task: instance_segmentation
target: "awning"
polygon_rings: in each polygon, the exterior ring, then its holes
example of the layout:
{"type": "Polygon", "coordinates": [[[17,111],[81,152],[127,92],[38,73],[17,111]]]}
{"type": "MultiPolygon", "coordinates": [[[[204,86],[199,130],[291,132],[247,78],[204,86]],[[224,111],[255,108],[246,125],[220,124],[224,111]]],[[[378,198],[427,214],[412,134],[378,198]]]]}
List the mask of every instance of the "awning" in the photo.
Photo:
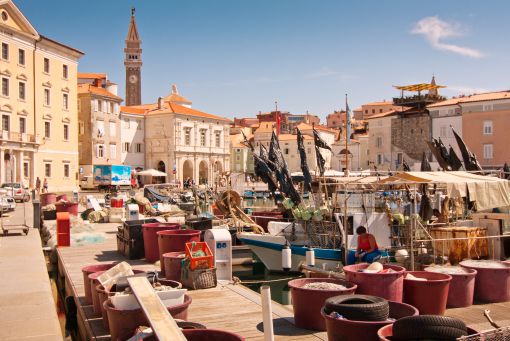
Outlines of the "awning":
{"type": "Polygon", "coordinates": [[[420,91],[437,89],[442,88],[446,88],[446,86],[436,85],[425,83],[419,83],[421,84],[417,84],[402,86],[394,86],[394,88],[405,91],[420,91]]]}

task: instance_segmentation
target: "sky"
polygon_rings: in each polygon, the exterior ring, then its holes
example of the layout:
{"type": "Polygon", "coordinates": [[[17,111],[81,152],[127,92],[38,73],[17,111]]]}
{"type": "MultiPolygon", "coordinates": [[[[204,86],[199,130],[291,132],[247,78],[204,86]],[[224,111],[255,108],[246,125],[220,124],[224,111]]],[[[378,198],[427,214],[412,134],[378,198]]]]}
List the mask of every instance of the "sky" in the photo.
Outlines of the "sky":
{"type": "Polygon", "coordinates": [[[171,84],[176,84],[181,94],[192,101],[194,108],[225,117],[253,117],[258,113],[273,110],[277,100],[279,109],[295,114],[312,113],[324,119],[327,114],[345,107],[345,93],[351,109],[368,102],[389,100],[400,93],[391,86],[429,82],[434,74],[438,84],[448,86],[440,92],[449,97],[461,94],[510,89],[510,46],[506,39],[510,34],[510,1],[452,0],[448,1],[368,0],[347,1],[325,0],[97,0],[78,1],[59,0],[13,0],[40,33],[85,52],[79,63],[79,72],[106,72],[110,80],[119,84],[119,94],[124,97],[125,70],[123,49],[131,14],[131,7],[136,7],[136,20],[142,43],[142,103],[153,103],[170,92],[171,84]]]}

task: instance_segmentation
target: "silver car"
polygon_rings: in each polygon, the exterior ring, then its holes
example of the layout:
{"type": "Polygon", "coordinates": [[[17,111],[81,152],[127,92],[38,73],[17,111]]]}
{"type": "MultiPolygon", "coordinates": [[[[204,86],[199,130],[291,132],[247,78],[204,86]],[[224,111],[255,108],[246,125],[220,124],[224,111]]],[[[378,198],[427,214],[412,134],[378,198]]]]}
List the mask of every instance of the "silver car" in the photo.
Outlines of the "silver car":
{"type": "Polygon", "coordinates": [[[25,189],[21,183],[6,183],[2,184],[1,188],[7,191],[7,194],[15,199],[15,201],[19,201],[21,202],[23,201],[28,202],[30,199],[30,194],[27,189],[25,189]]]}

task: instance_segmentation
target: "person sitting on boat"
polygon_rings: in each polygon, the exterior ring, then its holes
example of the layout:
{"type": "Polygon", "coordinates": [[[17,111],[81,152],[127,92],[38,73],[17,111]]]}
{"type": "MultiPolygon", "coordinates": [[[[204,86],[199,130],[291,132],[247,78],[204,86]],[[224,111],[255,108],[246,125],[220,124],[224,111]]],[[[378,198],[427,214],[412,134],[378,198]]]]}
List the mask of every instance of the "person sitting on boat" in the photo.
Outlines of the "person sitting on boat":
{"type": "Polygon", "coordinates": [[[356,230],[357,235],[358,233],[357,242],[357,250],[349,250],[348,259],[348,265],[355,264],[357,261],[362,262],[372,263],[373,262],[381,257],[381,252],[378,247],[375,237],[371,234],[367,233],[367,229],[363,226],[359,226],[356,230]]]}

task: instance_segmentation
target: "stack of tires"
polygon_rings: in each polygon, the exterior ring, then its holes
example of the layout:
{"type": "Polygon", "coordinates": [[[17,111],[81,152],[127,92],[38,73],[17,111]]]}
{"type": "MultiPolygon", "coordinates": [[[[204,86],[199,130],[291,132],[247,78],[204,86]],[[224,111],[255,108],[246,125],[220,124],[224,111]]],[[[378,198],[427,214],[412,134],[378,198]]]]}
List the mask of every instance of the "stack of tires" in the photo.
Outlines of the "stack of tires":
{"type": "Polygon", "coordinates": [[[416,340],[429,340],[454,341],[461,337],[469,335],[469,331],[464,322],[458,319],[450,317],[434,315],[421,315],[419,316],[405,317],[396,321],[393,325],[388,325],[382,328],[378,332],[378,336],[380,341],[393,340],[401,341],[416,340]]]}
{"type": "Polygon", "coordinates": [[[357,340],[378,341],[377,331],[381,328],[394,322],[394,321],[404,317],[418,315],[418,310],[412,306],[404,303],[389,301],[380,297],[365,295],[347,295],[343,296],[337,296],[327,299],[322,309],[321,313],[326,322],[326,327],[329,341],[352,341],[357,340]]]}

